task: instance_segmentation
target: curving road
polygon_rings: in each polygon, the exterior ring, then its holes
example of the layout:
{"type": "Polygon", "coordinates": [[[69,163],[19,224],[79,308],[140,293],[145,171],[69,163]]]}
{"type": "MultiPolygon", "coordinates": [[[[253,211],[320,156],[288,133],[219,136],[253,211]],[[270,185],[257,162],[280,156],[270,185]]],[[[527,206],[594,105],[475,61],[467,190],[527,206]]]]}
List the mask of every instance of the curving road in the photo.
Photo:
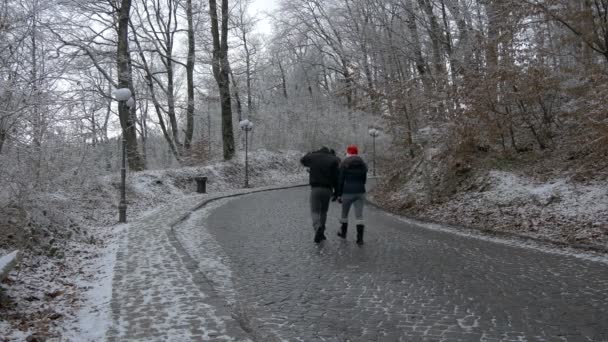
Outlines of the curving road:
{"type": "Polygon", "coordinates": [[[251,329],[261,336],[270,336],[291,341],[608,341],[608,265],[563,255],[547,253],[532,249],[501,244],[413,226],[373,208],[366,207],[366,244],[362,247],[355,245],[353,228],[349,231],[348,242],[336,237],[338,206],[332,205],[329,215],[328,240],[319,246],[312,242],[313,234],[308,213],[308,189],[300,188],[247,195],[232,201],[214,211],[204,223],[228,257],[235,288],[251,329]]]}

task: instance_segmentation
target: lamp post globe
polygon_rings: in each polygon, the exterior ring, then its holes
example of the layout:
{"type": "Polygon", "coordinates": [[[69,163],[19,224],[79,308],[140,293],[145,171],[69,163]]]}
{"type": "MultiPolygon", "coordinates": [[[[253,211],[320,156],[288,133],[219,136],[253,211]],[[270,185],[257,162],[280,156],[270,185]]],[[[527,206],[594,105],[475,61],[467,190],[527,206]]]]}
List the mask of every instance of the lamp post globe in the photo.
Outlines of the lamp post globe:
{"type": "Polygon", "coordinates": [[[248,134],[253,128],[253,123],[247,119],[245,119],[239,122],[239,128],[245,132],[245,182],[244,187],[247,188],[249,187],[248,165],[248,134]]]}
{"type": "Polygon", "coordinates": [[[248,131],[250,131],[253,127],[253,123],[247,119],[245,119],[239,122],[239,128],[247,132],[248,131]]]}
{"type": "Polygon", "coordinates": [[[127,107],[131,109],[134,108],[135,104],[135,101],[133,97],[129,97],[126,101],[125,103],[127,107]]]}
{"type": "Polygon", "coordinates": [[[126,88],[117,88],[119,89],[115,89],[112,94],[117,101],[126,101],[130,99],[132,94],[130,89],[126,88]]]}

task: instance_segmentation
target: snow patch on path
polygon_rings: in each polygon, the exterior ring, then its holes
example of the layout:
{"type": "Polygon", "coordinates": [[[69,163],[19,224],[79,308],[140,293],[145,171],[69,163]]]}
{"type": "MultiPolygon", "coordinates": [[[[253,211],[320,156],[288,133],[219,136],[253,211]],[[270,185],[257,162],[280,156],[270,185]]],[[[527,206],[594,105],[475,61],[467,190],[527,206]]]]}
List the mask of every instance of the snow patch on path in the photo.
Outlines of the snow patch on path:
{"type": "Polygon", "coordinates": [[[108,246],[99,257],[92,259],[83,265],[83,271],[85,275],[94,275],[88,279],[84,276],[77,280],[78,287],[86,289],[83,294],[83,303],[76,313],[76,319],[70,324],[63,326],[64,331],[62,336],[68,341],[102,341],[108,329],[112,325],[111,309],[110,305],[112,297],[112,288],[114,269],[116,262],[116,256],[119,246],[120,241],[125,237],[125,233],[128,228],[125,224],[115,226],[114,235],[108,239],[108,246]]]}
{"type": "Polygon", "coordinates": [[[562,248],[556,248],[545,246],[537,242],[529,240],[510,239],[493,237],[476,232],[451,226],[434,223],[423,222],[413,219],[393,214],[387,213],[387,214],[405,223],[427,229],[444,232],[460,236],[482,240],[505,245],[523,248],[529,248],[552,254],[569,256],[584,260],[602,263],[608,265],[608,255],[590,252],[585,253],[573,248],[566,247],[562,248]]]}
{"type": "Polygon", "coordinates": [[[179,241],[193,259],[197,261],[200,271],[213,283],[213,287],[225,298],[229,305],[233,306],[236,302],[236,292],[232,280],[232,272],[228,265],[228,258],[223,251],[219,244],[208,230],[204,223],[214,210],[232,201],[235,198],[226,198],[221,200],[215,201],[207,205],[203,208],[195,212],[184,222],[174,228],[175,235],[179,241]]]}
{"type": "Polygon", "coordinates": [[[205,199],[206,195],[195,195],[181,198],[154,210],[129,225],[125,237],[121,241],[114,271],[113,287],[111,304],[112,312],[112,324],[105,335],[107,339],[121,341],[197,341],[201,340],[244,341],[249,340],[245,333],[231,316],[222,300],[212,295],[210,287],[180,249],[175,245],[176,241],[170,231],[172,225],[177,222],[205,199]]]}

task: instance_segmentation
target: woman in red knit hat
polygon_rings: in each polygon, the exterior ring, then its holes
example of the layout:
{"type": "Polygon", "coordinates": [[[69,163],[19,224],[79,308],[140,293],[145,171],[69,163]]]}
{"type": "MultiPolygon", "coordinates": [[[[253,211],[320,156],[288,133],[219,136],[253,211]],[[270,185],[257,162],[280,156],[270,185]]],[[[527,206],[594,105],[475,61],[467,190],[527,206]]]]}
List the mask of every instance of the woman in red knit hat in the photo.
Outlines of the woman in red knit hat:
{"type": "Polygon", "coordinates": [[[355,212],[357,235],[357,244],[363,244],[364,227],[363,214],[363,208],[365,197],[365,187],[368,169],[366,164],[358,154],[358,147],[355,145],[349,145],[346,150],[347,156],[341,163],[336,194],[340,203],[342,203],[341,228],[337,235],[342,238],[346,238],[348,227],[348,216],[351,206],[354,206],[355,212]]]}

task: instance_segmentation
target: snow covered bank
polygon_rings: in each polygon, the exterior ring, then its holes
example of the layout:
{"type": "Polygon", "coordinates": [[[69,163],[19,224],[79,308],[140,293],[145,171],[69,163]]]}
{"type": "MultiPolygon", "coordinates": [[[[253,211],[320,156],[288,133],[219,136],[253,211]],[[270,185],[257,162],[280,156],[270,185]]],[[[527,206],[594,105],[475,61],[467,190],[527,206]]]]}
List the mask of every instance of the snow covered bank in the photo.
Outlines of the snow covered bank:
{"type": "Polygon", "coordinates": [[[5,255],[3,254],[5,253],[0,253],[0,279],[2,279],[5,274],[9,272],[10,268],[12,268],[16,263],[18,259],[18,254],[19,252],[20,251],[16,250],[12,252],[5,255]]]}
{"type": "Polygon", "coordinates": [[[566,178],[541,181],[504,171],[491,171],[476,177],[466,184],[465,190],[457,192],[446,201],[432,201],[428,203],[417,203],[412,194],[416,192],[409,184],[393,188],[382,186],[383,191],[375,193],[378,202],[392,211],[414,217],[479,229],[492,232],[506,232],[574,246],[608,250],[608,181],[595,181],[582,184],[566,178]]]}
{"type": "MultiPolygon", "coordinates": [[[[108,304],[112,291],[112,277],[118,244],[125,229],[125,225],[116,225],[120,176],[113,175],[98,177],[91,176],[82,182],[70,182],[66,175],[66,186],[53,193],[37,193],[32,195],[27,208],[0,207],[0,248],[7,252],[27,240],[30,246],[19,270],[13,271],[3,286],[8,300],[0,302],[0,336],[9,341],[22,341],[24,336],[35,336],[73,341],[97,341],[105,331],[110,319],[108,304]],[[32,231],[36,240],[25,239],[32,231]],[[4,232],[10,236],[1,236],[4,232]],[[19,218],[16,213],[23,213],[19,218]]],[[[194,194],[196,190],[195,176],[208,176],[207,192],[211,194],[242,188],[244,181],[244,155],[238,154],[233,161],[216,163],[199,167],[127,173],[128,222],[133,222],[146,213],[177,198],[194,194]]],[[[262,150],[250,152],[250,185],[255,187],[300,182],[308,176],[298,162],[302,154],[296,151],[274,152],[262,150]]]]}

